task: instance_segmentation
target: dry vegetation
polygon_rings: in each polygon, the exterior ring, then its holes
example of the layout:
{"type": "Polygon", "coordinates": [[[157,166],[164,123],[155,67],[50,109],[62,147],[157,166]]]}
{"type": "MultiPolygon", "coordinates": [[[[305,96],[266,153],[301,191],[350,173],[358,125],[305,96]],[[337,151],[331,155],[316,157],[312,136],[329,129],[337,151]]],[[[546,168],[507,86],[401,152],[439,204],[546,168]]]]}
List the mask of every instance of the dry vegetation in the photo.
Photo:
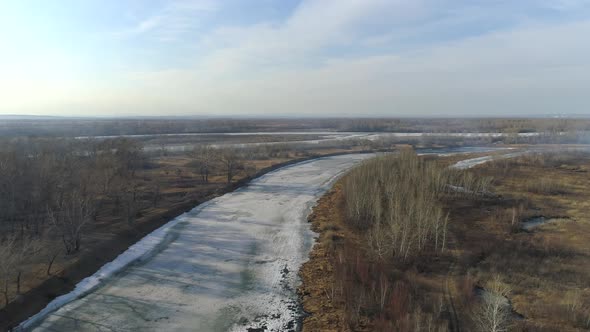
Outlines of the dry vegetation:
{"type": "MultiPolygon", "coordinates": [[[[448,169],[435,161],[418,157],[412,150],[406,150],[397,155],[388,155],[365,162],[344,177],[331,195],[337,196],[331,203],[336,205],[340,211],[335,217],[321,218],[321,212],[316,212],[312,219],[324,224],[314,226],[322,233],[320,247],[323,255],[313,254],[312,258],[320,256],[328,257],[323,260],[332,275],[325,292],[330,306],[335,307],[340,320],[328,325],[328,329],[340,328],[357,331],[446,331],[449,325],[450,315],[445,299],[445,288],[440,286],[447,272],[451,257],[447,250],[448,216],[442,201],[444,197],[455,197],[479,199],[487,189],[490,179],[475,180],[467,173],[448,169]],[[439,280],[425,278],[434,267],[437,271],[439,280]],[[341,231],[332,234],[334,229],[341,231]]],[[[305,303],[313,299],[313,288],[305,284],[306,277],[313,273],[316,263],[313,259],[303,270],[304,286],[301,290],[305,303]]],[[[317,310],[316,305],[305,307],[314,315],[323,316],[323,311],[317,310]]],[[[325,328],[312,324],[306,323],[309,330],[325,328]]],[[[320,204],[316,211],[325,207],[320,204]]]]}
{"type": "Polygon", "coordinates": [[[348,148],[316,150],[312,153],[297,149],[287,149],[283,146],[263,146],[246,149],[216,148],[201,146],[186,154],[156,155],[145,153],[137,140],[127,139],[84,140],[41,138],[3,140],[0,144],[0,280],[0,331],[33,314],[55,297],[71,290],[79,280],[91,274],[157,227],[208,199],[233,189],[257,174],[276,167],[282,163],[308,158],[318,155],[352,151],[348,148]]]}
{"type": "MultiPolygon", "coordinates": [[[[311,332],[329,326],[334,330],[397,331],[475,330],[485,325],[495,329],[556,331],[590,328],[589,257],[590,230],[587,223],[590,160],[584,154],[529,155],[523,158],[502,160],[468,171],[449,171],[446,161],[420,158],[408,150],[397,156],[386,156],[366,163],[345,177],[322,205],[327,214],[316,211],[314,226],[323,235],[303,279],[316,280],[322,288],[303,288],[308,301],[316,301],[316,309],[305,324],[311,332]],[[541,231],[523,232],[519,222],[540,215],[566,218],[570,221],[543,226],[541,231]]],[[[258,174],[281,163],[328,154],[369,150],[390,150],[400,144],[433,147],[475,144],[578,141],[587,139],[588,121],[529,119],[361,119],[251,120],[139,119],[116,120],[53,119],[4,121],[0,125],[0,136],[22,136],[0,140],[0,309],[0,330],[14,324],[41,309],[48,301],[72,289],[74,285],[163,223],[206,200],[238,186],[258,174]],[[213,135],[187,151],[170,152],[163,145],[184,142],[179,138],[158,138],[161,149],[148,151],[142,147],[142,139],[104,139],[24,138],[28,135],[59,136],[308,130],[312,129],[353,131],[500,132],[512,134],[501,138],[424,137],[326,142],[314,145],[282,144],[219,149],[208,146],[213,135]],[[516,134],[535,131],[543,135],[522,138],[516,134]]],[[[270,138],[251,138],[256,143],[270,138]]]]}
{"type": "Polygon", "coordinates": [[[495,161],[462,173],[452,172],[442,166],[449,162],[423,160],[406,151],[397,157],[389,156],[367,162],[344,177],[331,193],[322,199],[311,218],[314,229],[320,233],[320,238],[301,274],[304,282],[301,291],[305,309],[312,314],[304,321],[304,330],[405,331],[579,331],[590,329],[590,224],[587,219],[590,207],[590,179],[587,173],[590,168],[590,156],[581,153],[529,154],[518,158],[495,161]],[[535,216],[560,217],[558,221],[527,231],[521,228],[522,223],[535,216]],[[460,192],[449,190],[448,184],[469,188],[460,192]],[[482,190],[496,194],[481,195],[482,190]]]}
{"type": "MultiPolygon", "coordinates": [[[[276,119],[201,119],[189,117],[185,118],[150,118],[106,119],[64,118],[57,117],[0,118],[0,137],[41,137],[45,136],[58,137],[173,134],[192,133],[261,132],[326,130],[331,131],[382,132],[427,132],[431,133],[450,132],[456,133],[491,132],[508,134],[507,138],[493,140],[508,143],[527,143],[540,142],[564,143],[589,142],[590,120],[583,118],[503,118],[434,118],[430,119],[420,118],[380,118],[276,119]],[[517,137],[517,133],[538,133],[540,137],[517,137]]],[[[162,141],[176,140],[171,138],[159,138],[162,141]]]]}
{"type": "Polygon", "coordinates": [[[445,249],[448,218],[439,200],[445,195],[456,195],[470,193],[477,195],[488,191],[489,178],[474,178],[468,173],[455,171],[442,167],[435,162],[427,161],[418,157],[412,150],[404,150],[398,155],[388,155],[371,160],[352,170],[343,180],[347,218],[351,225],[367,234],[367,243],[372,253],[380,259],[388,260],[392,259],[404,261],[425,251],[441,252],[445,249]]]}
{"type": "Polygon", "coordinates": [[[490,206],[492,213],[484,223],[490,228],[490,244],[481,250],[482,260],[468,269],[472,276],[485,276],[494,271],[502,276],[512,289],[511,301],[514,309],[525,318],[513,323],[513,331],[578,331],[590,329],[590,228],[588,217],[590,210],[590,178],[587,173],[590,168],[590,157],[587,153],[563,151],[559,153],[544,153],[530,154],[511,160],[497,161],[475,171],[482,175],[496,174],[497,182],[494,190],[505,196],[503,204],[498,203],[490,206]],[[544,216],[548,218],[559,218],[554,222],[539,226],[529,232],[523,231],[520,226],[514,226],[514,219],[519,223],[536,216],[544,216]],[[501,241],[502,245],[494,244],[495,241],[501,241]]]}

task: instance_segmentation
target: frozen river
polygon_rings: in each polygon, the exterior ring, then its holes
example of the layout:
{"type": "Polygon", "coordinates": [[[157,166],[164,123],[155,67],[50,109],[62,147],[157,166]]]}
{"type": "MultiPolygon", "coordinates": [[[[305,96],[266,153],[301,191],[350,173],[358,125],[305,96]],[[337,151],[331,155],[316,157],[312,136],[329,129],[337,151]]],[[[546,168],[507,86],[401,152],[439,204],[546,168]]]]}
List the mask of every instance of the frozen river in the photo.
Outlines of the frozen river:
{"type": "Polygon", "coordinates": [[[73,293],[56,300],[55,311],[48,310],[24,323],[23,328],[36,331],[246,331],[283,331],[296,330],[301,314],[296,293],[298,282],[297,271],[307,258],[313,242],[313,236],[306,219],[316,201],[340,174],[371,155],[345,155],[319,159],[286,167],[270,173],[252,182],[247,186],[208,202],[177,218],[145,238],[89,279],[81,283],[73,293]],[[126,264],[140,257],[131,264],[126,264]]]}
{"type": "MultiPolygon", "coordinates": [[[[430,132],[348,132],[326,131],[277,131],[275,132],[245,132],[223,133],[187,133],[165,134],[125,135],[103,136],[80,136],[75,139],[97,139],[128,138],[145,140],[144,150],[148,152],[160,152],[164,150],[171,152],[186,152],[191,151],[197,146],[206,144],[216,147],[223,147],[244,148],[278,145],[285,146],[332,144],[355,140],[376,141],[396,138],[401,139],[411,139],[416,140],[424,138],[494,138],[503,137],[510,134],[495,132],[471,132],[465,133],[443,132],[436,133],[430,132]],[[277,136],[275,140],[253,141],[242,143],[226,141],[222,138],[241,137],[247,137],[277,136]],[[209,136],[219,137],[217,142],[192,142],[191,138],[200,137],[205,138],[209,136]],[[169,143],[164,142],[154,143],[152,139],[171,138],[181,139],[181,142],[169,143]],[[290,136],[302,136],[295,139],[286,139],[290,136]],[[187,140],[182,142],[182,138],[187,140]]],[[[529,137],[542,135],[546,133],[517,133],[518,137],[529,137]]]]}

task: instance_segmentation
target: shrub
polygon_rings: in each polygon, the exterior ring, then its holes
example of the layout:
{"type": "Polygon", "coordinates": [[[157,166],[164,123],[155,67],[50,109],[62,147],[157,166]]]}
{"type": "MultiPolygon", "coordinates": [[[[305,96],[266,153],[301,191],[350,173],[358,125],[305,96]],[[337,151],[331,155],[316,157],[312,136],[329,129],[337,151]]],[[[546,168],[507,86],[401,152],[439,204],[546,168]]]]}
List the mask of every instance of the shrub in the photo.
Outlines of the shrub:
{"type": "Polygon", "coordinates": [[[542,178],[540,179],[536,179],[527,181],[526,184],[527,191],[539,194],[554,195],[561,194],[565,194],[568,192],[567,187],[564,183],[553,179],[542,178]]]}

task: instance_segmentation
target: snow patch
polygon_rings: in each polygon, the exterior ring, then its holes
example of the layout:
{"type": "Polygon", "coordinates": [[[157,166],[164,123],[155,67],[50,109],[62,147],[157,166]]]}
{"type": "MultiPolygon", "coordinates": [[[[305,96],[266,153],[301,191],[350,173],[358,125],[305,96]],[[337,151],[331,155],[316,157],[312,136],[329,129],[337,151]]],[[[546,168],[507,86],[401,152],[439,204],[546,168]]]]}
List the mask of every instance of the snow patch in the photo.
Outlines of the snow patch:
{"type": "Polygon", "coordinates": [[[517,152],[500,155],[495,155],[479,157],[470,159],[462,160],[458,162],[451,166],[451,168],[460,169],[460,170],[472,168],[478,165],[480,165],[493,160],[498,160],[517,157],[527,153],[526,151],[517,152]]]}

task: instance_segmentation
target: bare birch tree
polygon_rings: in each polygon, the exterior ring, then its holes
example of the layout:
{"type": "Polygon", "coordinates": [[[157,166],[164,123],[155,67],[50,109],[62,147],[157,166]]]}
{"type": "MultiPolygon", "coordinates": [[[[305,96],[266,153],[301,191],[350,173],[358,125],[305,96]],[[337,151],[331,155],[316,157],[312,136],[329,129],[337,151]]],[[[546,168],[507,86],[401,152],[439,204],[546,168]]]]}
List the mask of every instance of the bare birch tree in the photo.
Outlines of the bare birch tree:
{"type": "Polygon", "coordinates": [[[221,164],[226,174],[227,183],[231,183],[236,171],[241,164],[242,160],[242,155],[241,157],[240,152],[235,149],[228,148],[220,151],[218,157],[221,164]]]}
{"type": "Polygon", "coordinates": [[[48,213],[49,219],[59,232],[67,254],[71,254],[77,252],[80,248],[82,236],[83,228],[91,219],[94,210],[93,203],[90,197],[83,195],[77,190],[73,190],[70,194],[62,198],[54,208],[48,208],[48,213]]]}
{"type": "Polygon", "coordinates": [[[507,297],[510,293],[510,288],[507,284],[503,283],[500,277],[497,274],[487,285],[486,289],[482,292],[480,301],[473,314],[473,319],[479,331],[486,332],[503,332],[508,331],[512,314],[510,304],[507,297]]]}
{"type": "Polygon", "coordinates": [[[369,246],[377,257],[383,259],[393,256],[398,256],[405,260],[428,248],[437,252],[443,251],[446,240],[447,216],[443,211],[439,199],[445,192],[445,188],[450,178],[450,172],[432,162],[426,162],[409,149],[397,155],[385,156],[367,161],[349,173],[344,180],[344,190],[348,221],[361,230],[367,230],[366,236],[369,246]]]}
{"type": "Polygon", "coordinates": [[[216,157],[218,150],[208,145],[207,145],[194,149],[193,153],[196,163],[196,167],[198,171],[201,176],[203,182],[208,183],[209,181],[209,176],[213,169],[216,157]]]}

